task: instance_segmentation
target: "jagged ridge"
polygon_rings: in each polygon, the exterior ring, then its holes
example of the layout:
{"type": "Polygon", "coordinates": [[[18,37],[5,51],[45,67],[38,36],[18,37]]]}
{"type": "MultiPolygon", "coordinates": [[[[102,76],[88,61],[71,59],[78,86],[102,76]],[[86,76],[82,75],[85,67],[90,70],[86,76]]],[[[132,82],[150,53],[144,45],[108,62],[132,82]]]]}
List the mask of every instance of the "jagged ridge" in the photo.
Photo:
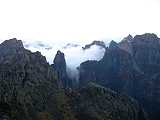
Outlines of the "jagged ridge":
{"type": "Polygon", "coordinates": [[[158,113],[160,113],[160,110],[158,106],[160,105],[160,98],[159,100],[160,94],[159,95],[160,87],[160,71],[159,73],[160,65],[160,38],[158,38],[155,34],[145,33],[147,34],[140,35],[136,35],[134,38],[131,36],[126,37],[122,42],[118,43],[112,41],[110,45],[106,50],[104,57],[99,61],[87,61],[81,64],[80,67],[80,85],[84,85],[91,81],[93,81],[106,87],[109,87],[119,92],[124,92],[138,100],[149,114],[150,118],[154,120],[156,119],[160,119],[160,117],[158,113]]]}

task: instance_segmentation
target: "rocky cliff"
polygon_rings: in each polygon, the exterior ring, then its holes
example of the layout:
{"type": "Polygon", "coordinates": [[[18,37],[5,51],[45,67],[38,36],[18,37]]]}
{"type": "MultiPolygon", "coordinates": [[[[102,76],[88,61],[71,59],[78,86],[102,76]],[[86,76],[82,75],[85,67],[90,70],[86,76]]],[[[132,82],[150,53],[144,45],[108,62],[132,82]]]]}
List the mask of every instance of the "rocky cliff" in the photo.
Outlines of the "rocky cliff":
{"type": "Polygon", "coordinates": [[[42,56],[40,52],[37,52],[33,53],[27,50],[23,47],[22,41],[14,39],[10,40],[4,41],[0,46],[0,117],[8,116],[11,118],[9,119],[23,120],[38,119],[38,115],[42,112],[48,112],[50,113],[55,112],[50,109],[51,104],[53,106],[52,97],[57,89],[57,81],[56,76],[53,70],[47,62],[44,56],[42,56]]]}
{"type": "Polygon", "coordinates": [[[64,53],[62,53],[62,52],[58,50],[53,62],[53,65],[52,65],[54,69],[57,73],[59,81],[59,84],[61,87],[68,88],[72,87],[72,80],[68,77],[66,67],[66,63],[64,53]]]}
{"type": "Polygon", "coordinates": [[[106,87],[108,87],[119,92],[124,92],[133,97],[137,99],[147,111],[149,114],[151,119],[155,120],[156,119],[160,119],[160,110],[158,106],[160,106],[160,71],[160,38],[158,38],[155,34],[145,33],[147,34],[140,35],[136,35],[134,38],[130,35],[122,40],[119,44],[113,41],[111,42],[109,47],[106,50],[104,57],[99,61],[87,61],[81,64],[80,67],[80,86],[82,86],[88,83],[88,82],[93,81],[106,87]]]}

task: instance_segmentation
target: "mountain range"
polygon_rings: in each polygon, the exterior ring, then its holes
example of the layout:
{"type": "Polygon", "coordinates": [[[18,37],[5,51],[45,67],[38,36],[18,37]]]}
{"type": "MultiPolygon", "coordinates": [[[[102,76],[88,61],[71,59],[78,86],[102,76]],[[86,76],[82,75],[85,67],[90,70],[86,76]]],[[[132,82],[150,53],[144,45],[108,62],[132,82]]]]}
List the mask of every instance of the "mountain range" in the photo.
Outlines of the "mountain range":
{"type": "Polygon", "coordinates": [[[117,43],[115,41],[111,41],[109,47],[105,46],[103,42],[98,41],[97,40],[81,49],[88,49],[93,45],[98,45],[105,50],[103,57],[99,60],[89,60],[82,62],[77,69],[79,72],[79,76],[77,79],[71,78],[67,72],[67,66],[64,52],[58,51],[57,52],[52,64],[49,64],[44,56],[39,52],[32,52],[24,47],[22,41],[15,38],[5,41],[0,44],[0,120],[156,120],[160,119],[160,98],[160,39],[155,34],[147,33],[142,35],[137,35],[133,37],[130,35],[124,38],[121,42],[117,43]]]}

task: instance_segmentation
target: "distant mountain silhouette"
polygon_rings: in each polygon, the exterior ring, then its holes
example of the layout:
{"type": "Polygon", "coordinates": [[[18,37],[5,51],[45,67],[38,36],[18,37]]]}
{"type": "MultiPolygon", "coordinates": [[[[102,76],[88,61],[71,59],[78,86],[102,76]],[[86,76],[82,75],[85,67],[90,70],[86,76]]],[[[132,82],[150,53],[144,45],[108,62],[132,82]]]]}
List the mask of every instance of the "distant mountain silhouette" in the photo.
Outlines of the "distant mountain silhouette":
{"type": "Polygon", "coordinates": [[[96,40],[92,42],[93,43],[88,44],[81,48],[84,50],[88,49],[94,45],[101,46],[99,47],[106,48],[106,46],[104,42],[102,41],[98,41],[96,40]]]}

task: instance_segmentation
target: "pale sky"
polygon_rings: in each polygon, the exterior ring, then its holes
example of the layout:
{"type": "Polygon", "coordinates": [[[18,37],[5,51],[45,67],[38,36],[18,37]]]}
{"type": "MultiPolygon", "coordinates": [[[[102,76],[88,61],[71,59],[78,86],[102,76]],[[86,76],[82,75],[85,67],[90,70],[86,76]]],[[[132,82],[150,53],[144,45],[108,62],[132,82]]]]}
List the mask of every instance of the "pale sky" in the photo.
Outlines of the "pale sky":
{"type": "Polygon", "coordinates": [[[159,0],[0,0],[0,40],[3,40],[15,37],[19,39],[26,40],[46,41],[53,42],[74,41],[83,42],[88,40],[92,40],[112,38],[122,38],[130,34],[134,35],[137,34],[142,34],[146,32],[156,33],[156,34],[160,35],[160,4],[159,0]]]}

